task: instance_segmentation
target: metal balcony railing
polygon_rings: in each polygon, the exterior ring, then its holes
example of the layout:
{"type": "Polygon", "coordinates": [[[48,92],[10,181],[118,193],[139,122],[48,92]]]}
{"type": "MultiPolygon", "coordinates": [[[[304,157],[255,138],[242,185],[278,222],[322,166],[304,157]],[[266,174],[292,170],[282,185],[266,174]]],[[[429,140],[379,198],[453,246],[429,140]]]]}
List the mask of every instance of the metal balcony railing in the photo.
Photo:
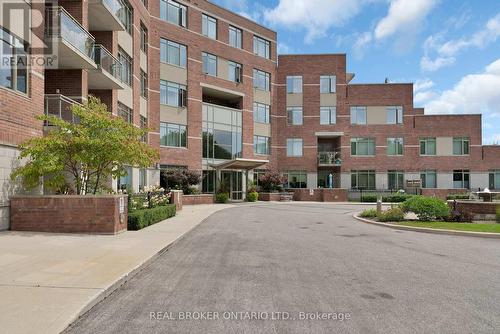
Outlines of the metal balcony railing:
{"type": "MultiPolygon", "coordinates": [[[[60,94],[45,94],[44,102],[45,114],[47,116],[54,116],[69,122],[76,123],[78,122],[78,117],[74,116],[70,108],[75,104],[80,105],[82,104],[72,99],[60,94]]],[[[44,126],[51,126],[46,121],[44,126]]]]}
{"type": "Polygon", "coordinates": [[[107,72],[117,79],[121,81],[121,62],[108,51],[105,47],[100,44],[95,44],[94,51],[94,60],[98,67],[103,70],[107,72]]]}
{"type": "Polygon", "coordinates": [[[339,152],[334,151],[332,152],[319,152],[318,155],[318,163],[319,165],[332,166],[340,166],[342,162],[341,157],[341,153],[339,152]]]}

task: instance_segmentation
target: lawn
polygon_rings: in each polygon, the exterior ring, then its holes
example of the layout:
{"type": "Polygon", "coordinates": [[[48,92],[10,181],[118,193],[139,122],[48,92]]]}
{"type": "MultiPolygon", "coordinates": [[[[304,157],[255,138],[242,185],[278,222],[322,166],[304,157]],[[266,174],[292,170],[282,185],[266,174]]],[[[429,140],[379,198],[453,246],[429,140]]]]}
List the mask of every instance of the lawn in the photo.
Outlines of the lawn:
{"type": "Polygon", "coordinates": [[[464,223],[442,222],[405,222],[400,222],[396,224],[401,225],[416,227],[421,227],[439,229],[443,229],[463,231],[484,232],[496,233],[500,233],[500,224],[480,224],[464,223]]]}

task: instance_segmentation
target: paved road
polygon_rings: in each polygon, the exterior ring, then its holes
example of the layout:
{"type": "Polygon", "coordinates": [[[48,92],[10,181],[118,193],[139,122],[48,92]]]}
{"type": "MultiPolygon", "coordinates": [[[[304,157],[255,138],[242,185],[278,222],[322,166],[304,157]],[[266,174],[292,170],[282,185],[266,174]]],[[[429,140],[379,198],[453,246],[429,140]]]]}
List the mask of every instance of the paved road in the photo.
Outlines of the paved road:
{"type": "Polygon", "coordinates": [[[361,333],[500,333],[500,240],[428,234],[390,229],[366,224],[353,220],[350,215],[360,206],[294,203],[253,206],[244,205],[216,213],[199,226],[147,268],[88,313],[70,329],[70,333],[361,333]],[[179,320],[186,312],[213,312],[192,315],[220,320],[179,320]],[[326,317],[351,317],[346,320],[303,320],[304,315],[319,315],[326,317]],[[153,320],[150,312],[157,312],[153,320]]]}

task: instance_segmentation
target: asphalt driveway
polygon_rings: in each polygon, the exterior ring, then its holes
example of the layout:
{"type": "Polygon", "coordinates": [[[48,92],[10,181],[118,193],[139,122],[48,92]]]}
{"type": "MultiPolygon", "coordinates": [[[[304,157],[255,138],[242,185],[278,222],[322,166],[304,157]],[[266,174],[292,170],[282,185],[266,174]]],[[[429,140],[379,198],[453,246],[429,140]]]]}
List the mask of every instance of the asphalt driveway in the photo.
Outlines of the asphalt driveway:
{"type": "Polygon", "coordinates": [[[81,318],[68,332],[73,333],[399,333],[500,333],[500,240],[429,234],[397,230],[360,223],[351,217],[353,212],[361,210],[361,206],[314,203],[282,203],[254,206],[244,205],[219,212],[211,216],[152,264],[81,318]]]}

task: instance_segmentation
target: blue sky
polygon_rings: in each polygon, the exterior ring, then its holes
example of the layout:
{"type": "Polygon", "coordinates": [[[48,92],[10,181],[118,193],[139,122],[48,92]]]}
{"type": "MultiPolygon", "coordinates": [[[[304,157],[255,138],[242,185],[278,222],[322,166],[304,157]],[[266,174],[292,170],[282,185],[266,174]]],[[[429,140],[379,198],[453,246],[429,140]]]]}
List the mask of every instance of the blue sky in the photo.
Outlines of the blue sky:
{"type": "Polygon", "coordinates": [[[426,113],[483,113],[483,144],[500,143],[500,0],[212,0],[212,1],[269,27],[278,32],[278,53],[283,54],[306,53],[346,53],[348,71],[356,73],[355,83],[373,83],[382,82],[387,78],[392,82],[415,82],[415,106],[426,107],[426,113]]]}

